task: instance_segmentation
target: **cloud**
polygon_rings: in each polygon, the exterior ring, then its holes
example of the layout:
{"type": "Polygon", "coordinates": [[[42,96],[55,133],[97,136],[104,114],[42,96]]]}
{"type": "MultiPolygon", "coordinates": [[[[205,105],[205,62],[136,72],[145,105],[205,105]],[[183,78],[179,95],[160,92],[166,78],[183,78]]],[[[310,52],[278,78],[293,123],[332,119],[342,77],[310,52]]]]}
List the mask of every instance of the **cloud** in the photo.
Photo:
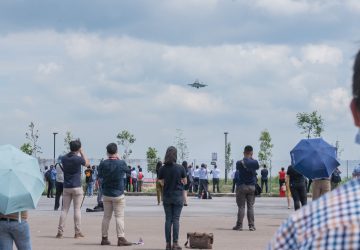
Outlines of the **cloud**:
{"type": "Polygon", "coordinates": [[[342,63],[343,59],[342,51],[338,48],[323,44],[319,45],[315,45],[311,44],[302,48],[303,60],[316,64],[329,64],[333,66],[336,66],[342,63]]]}
{"type": "Polygon", "coordinates": [[[39,64],[38,68],[38,72],[41,74],[48,75],[58,72],[62,70],[62,66],[54,62],[49,62],[51,63],[39,64]]]}

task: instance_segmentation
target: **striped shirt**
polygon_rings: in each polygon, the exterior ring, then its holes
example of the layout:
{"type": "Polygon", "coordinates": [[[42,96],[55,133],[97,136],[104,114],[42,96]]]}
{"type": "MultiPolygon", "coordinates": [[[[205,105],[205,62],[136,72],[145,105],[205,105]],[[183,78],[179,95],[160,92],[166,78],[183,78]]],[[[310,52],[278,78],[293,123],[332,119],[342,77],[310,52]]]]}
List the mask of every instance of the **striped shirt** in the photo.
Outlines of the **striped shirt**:
{"type": "Polygon", "coordinates": [[[272,240],[268,245],[268,249],[360,249],[360,179],[356,179],[348,182],[348,183],[323,196],[317,200],[309,204],[296,212],[287,219],[278,230],[272,240]]]}

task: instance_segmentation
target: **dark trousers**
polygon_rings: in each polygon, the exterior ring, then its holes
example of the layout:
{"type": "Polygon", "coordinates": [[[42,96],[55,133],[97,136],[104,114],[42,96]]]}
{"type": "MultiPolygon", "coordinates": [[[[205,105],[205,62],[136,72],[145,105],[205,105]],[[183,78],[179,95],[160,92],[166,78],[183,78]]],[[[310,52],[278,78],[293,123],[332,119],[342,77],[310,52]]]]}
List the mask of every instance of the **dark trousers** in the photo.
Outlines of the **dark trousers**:
{"type": "Polygon", "coordinates": [[[55,184],[56,188],[55,201],[54,210],[58,210],[58,209],[60,205],[60,196],[62,195],[63,191],[63,183],[61,182],[56,182],[55,184]]]}
{"type": "Polygon", "coordinates": [[[132,179],[133,192],[137,192],[137,179],[132,179]]]}
{"type": "Polygon", "coordinates": [[[126,181],[125,185],[126,183],[125,188],[127,192],[130,192],[131,188],[131,186],[130,181],[131,177],[126,177],[126,181]]]}
{"type": "Polygon", "coordinates": [[[243,224],[243,220],[245,213],[245,203],[247,206],[247,215],[248,223],[249,227],[253,227],[255,226],[254,221],[254,214],[255,192],[255,185],[241,185],[236,187],[236,200],[238,208],[238,212],[236,226],[238,226],[242,228],[243,224]]]}
{"type": "Polygon", "coordinates": [[[232,193],[236,192],[235,191],[236,183],[235,184],[235,179],[233,179],[232,184],[232,193]]]}
{"type": "Polygon", "coordinates": [[[208,191],[208,180],[204,179],[200,179],[199,182],[200,180],[199,187],[199,191],[198,195],[201,199],[202,195],[203,192],[207,193],[208,191]]]}
{"type": "Polygon", "coordinates": [[[199,189],[199,178],[198,177],[194,177],[194,193],[197,193],[199,189]]]}
{"type": "Polygon", "coordinates": [[[220,193],[219,186],[219,178],[213,178],[213,193],[215,193],[215,186],[216,188],[218,193],[220,193]]]}
{"type": "Polygon", "coordinates": [[[179,231],[180,225],[179,221],[183,205],[182,203],[176,204],[172,204],[164,203],[165,217],[166,215],[165,222],[165,235],[166,241],[167,243],[171,243],[171,227],[172,229],[172,236],[173,242],[178,242],[179,231]]]}
{"type": "Polygon", "coordinates": [[[290,184],[290,188],[294,203],[294,206],[295,210],[299,209],[300,207],[300,202],[302,207],[303,206],[307,204],[307,193],[306,186],[305,182],[302,183],[292,183],[290,184]]]}
{"type": "Polygon", "coordinates": [[[312,183],[312,179],[309,179],[308,182],[307,188],[307,192],[310,192],[310,188],[312,183]]]}
{"type": "Polygon", "coordinates": [[[261,189],[264,190],[263,187],[265,183],[266,193],[268,193],[268,179],[263,179],[265,180],[261,179],[261,189]]]}
{"type": "Polygon", "coordinates": [[[49,180],[48,183],[47,197],[50,198],[50,197],[53,198],[53,194],[54,180],[49,180]]]}
{"type": "Polygon", "coordinates": [[[193,193],[193,181],[191,181],[187,184],[189,185],[189,191],[188,189],[189,193],[193,193]]]}

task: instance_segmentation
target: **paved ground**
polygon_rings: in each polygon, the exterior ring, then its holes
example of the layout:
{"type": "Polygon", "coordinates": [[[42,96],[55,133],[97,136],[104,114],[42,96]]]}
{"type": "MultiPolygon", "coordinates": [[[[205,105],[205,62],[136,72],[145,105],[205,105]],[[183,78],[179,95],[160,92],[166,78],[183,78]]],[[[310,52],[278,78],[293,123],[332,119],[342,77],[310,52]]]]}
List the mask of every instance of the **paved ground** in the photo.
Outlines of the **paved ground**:
{"type": "MultiPolygon", "coordinates": [[[[200,232],[212,232],[214,236],[214,249],[263,249],[280,224],[293,210],[288,210],[285,198],[257,198],[255,206],[256,222],[256,232],[231,230],[235,222],[237,208],[233,197],[220,197],[209,200],[199,200],[195,198],[189,198],[189,207],[184,207],[181,218],[180,237],[179,242],[183,244],[186,240],[186,233],[195,231],[200,232]]],[[[111,220],[110,231],[112,246],[100,246],[102,213],[86,213],[84,208],[96,206],[96,199],[94,197],[85,199],[82,215],[82,230],[86,237],[79,240],[74,239],[73,214],[69,213],[63,239],[55,239],[60,211],[52,211],[54,199],[42,198],[39,203],[37,210],[31,211],[29,219],[31,230],[33,249],[38,250],[67,249],[114,249],[116,241],[114,220],[111,220]]],[[[127,197],[125,226],[126,238],[130,241],[138,241],[141,236],[145,244],[141,246],[122,247],[122,249],[136,249],[151,250],[164,249],[164,212],[162,206],[156,206],[156,197],[127,197]]],[[[244,224],[248,223],[245,218],[244,224]]]]}

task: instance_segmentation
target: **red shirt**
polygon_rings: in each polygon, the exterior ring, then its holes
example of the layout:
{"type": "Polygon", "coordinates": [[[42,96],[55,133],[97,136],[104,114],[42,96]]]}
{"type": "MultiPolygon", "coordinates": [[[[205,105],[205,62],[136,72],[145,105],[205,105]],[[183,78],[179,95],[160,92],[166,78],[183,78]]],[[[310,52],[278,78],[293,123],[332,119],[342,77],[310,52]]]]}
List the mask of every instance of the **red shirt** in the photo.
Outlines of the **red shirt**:
{"type": "Polygon", "coordinates": [[[284,171],[279,171],[279,179],[281,180],[285,180],[286,172],[284,171]]]}

